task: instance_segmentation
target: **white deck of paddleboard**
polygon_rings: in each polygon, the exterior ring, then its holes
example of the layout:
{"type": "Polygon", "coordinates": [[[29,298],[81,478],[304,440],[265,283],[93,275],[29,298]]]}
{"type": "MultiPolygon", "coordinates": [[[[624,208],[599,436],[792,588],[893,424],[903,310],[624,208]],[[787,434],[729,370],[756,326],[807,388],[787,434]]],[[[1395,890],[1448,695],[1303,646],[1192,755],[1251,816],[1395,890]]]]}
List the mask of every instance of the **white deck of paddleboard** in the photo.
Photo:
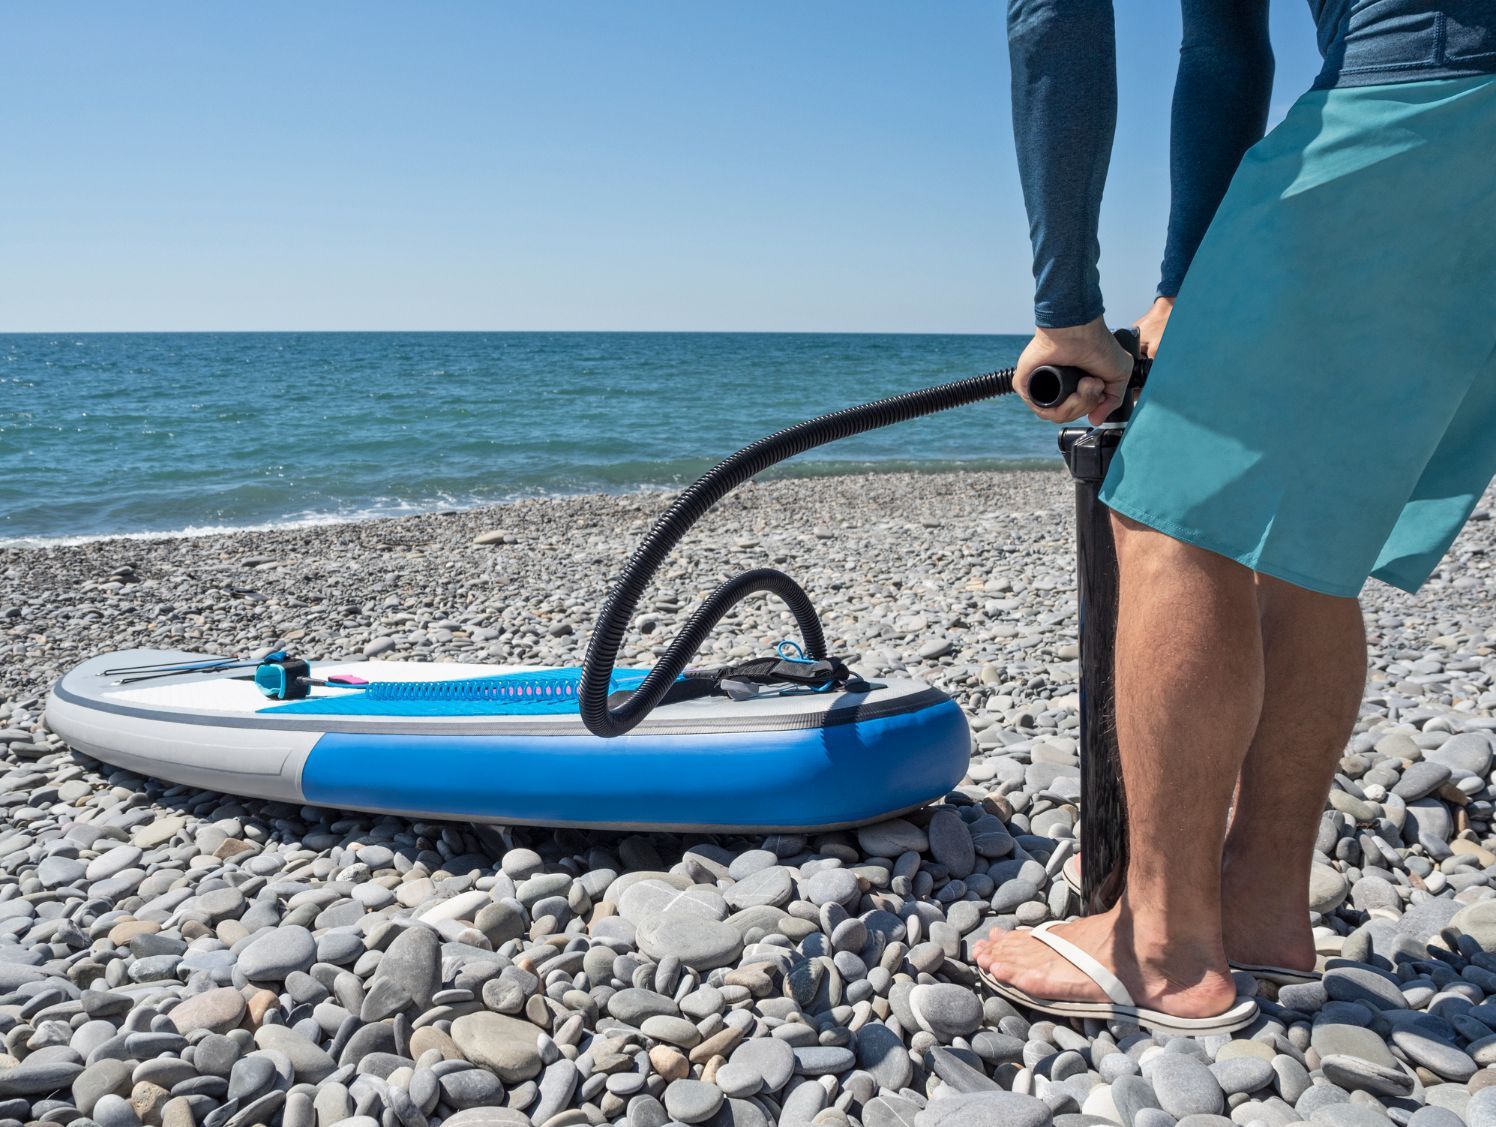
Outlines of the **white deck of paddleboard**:
{"type": "MultiPolygon", "coordinates": [[[[189,680],[168,680],[121,686],[109,691],[109,700],[123,705],[226,713],[242,715],[255,713],[271,704],[246,674],[252,671],[235,671],[236,675],[218,675],[189,680]]],[[[485,677],[518,672],[540,672],[544,667],[534,666],[407,662],[317,662],[312,674],[320,680],[343,674],[374,681],[425,682],[485,677]]],[[[316,698],[336,697],[358,690],[317,687],[311,695],[316,698]]]]}

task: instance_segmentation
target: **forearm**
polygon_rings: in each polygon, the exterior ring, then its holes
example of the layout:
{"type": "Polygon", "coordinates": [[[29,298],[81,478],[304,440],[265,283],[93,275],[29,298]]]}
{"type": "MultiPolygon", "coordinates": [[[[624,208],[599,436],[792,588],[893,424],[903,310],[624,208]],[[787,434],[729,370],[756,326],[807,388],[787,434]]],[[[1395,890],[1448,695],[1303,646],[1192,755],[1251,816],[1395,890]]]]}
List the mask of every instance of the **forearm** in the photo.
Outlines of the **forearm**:
{"type": "Polygon", "coordinates": [[[1037,326],[1051,328],[1083,324],[1103,314],[1099,279],[1099,212],[1115,128],[1117,99],[1114,20],[1110,0],[1009,0],[1008,19],[1014,130],[1024,199],[1029,218],[1036,287],[1035,317],[1037,326]]]}
{"type": "Polygon", "coordinates": [[[1171,204],[1167,241],[1158,294],[1171,297],[1177,295],[1185,274],[1245,152],[1263,136],[1271,97],[1274,63],[1268,30],[1268,0],[1186,0],[1183,6],[1184,30],[1172,111],[1170,156],[1171,204]]]}

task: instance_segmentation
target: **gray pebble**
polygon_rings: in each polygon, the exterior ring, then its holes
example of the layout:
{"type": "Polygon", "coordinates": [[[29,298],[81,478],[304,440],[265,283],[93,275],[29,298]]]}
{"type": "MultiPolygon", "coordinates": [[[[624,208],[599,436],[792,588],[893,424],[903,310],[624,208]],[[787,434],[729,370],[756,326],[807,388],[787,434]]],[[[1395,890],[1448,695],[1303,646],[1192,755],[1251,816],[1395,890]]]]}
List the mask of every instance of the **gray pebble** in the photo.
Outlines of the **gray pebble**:
{"type": "Polygon", "coordinates": [[[935,1100],[915,1116],[914,1127],[1046,1127],[1053,1122],[1053,1115],[1049,1107],[1041,1101],[1030,1096],[1008,1091],[962,1094],[935,1100]]]}
{"type": "Polygon", "coordinates": [[[665,1089],[663,1096],[665,1108],[674,1120],[688,1124],[700,1123],[712,1117],[722,1105],[724,1098],[723,1092],[717,1086],[697,1080],[681,1079],[670,1083],[665,1089]]]}
{"type": "Polygon", "coordinates": [[[805,895],[812,903],[819,905],[837,903],[847,906],[854,904],[860,894],[860,888],[856,876],[846,869],[839,868],[823,869],[813,875],[806,884],[805,895]]]}
{"type": "Polygon", "coordinates": [[[1194,1114],[1219,1114],[1225,1106],[1223,1090],[1215,1075],[1195,1057],[1182,1053],[1162,1053],[1152,1059],[1150,1069],[1145,1068],[1145,1072],[1161,1107],[1176,1118],[1194,1114]]]}
{"type": "Polygon", "coordinates": [[[973,991],[964,987],[947,984],[923,984],[915,987],[909,994],[908,1003],[920,1027],[934,1034],[944,1041],[973,1034],[982,1022],[983,1011],[981,1001],[973,991]]]}
{"type": "Polygon", "coordinates": [[[763,1078],[763,1087],[766,1092],[777,1092],[787,1084],[795,1072],[796,1059],[792,1048],[783,1041],[773,1038],[753,1038],[742,1042],[731,1054],[730,1063],[747,1067],[763,1078]]]}
{"type": "Polygon", "coordinates": [[[794,1048],[795,1070],[798,1074],[812,1077],[844,1073],[853,1068],[857,1061],[851,1049],[837,1046],[809,1046],[794,1048]]]}
{"type": "MultiPolygon", "coordinates": [[[[883,1089],[896,1092],[908,1086],[912,1082],[914,1066],[904,1041],[881,1022],[869,1022],[856,1032],[853,1040],[857,1066],[871,1073],[883,1089]]],[[[749,1041],[739,1048],[738,1054],[756,1042],[749,1041]]],[[[733,1060],[739,1059],[735,1052],[733,1060]]]]}
{"type": "Polygon", "coordinates": [[[316,943],[311,933],[304,926],[286,925],[257,936],[237,954],[236,969],[252,982],[265,981],[283,981],[291,972],[309,970],[316,957],[316,943]]]}

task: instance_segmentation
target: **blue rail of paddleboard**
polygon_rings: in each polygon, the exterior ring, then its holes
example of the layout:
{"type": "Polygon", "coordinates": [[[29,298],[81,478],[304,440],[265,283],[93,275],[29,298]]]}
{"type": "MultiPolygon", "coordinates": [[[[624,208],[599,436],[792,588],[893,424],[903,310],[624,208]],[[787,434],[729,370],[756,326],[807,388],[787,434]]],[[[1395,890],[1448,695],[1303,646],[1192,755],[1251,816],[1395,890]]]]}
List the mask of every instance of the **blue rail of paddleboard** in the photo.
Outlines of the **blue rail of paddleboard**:
{"type": "Polygon", "coordinates": [[[866,820],[936,798],[961,780],[969,764],[970,730],[958,705],[946,700],[913,713],[799,731],[675,735],[633,734],[609,741],[589,736],[381,735],[333,733],[321,737],[303,766],[302,788],[307,800],[318,804],[452,817],[476,816],[534,821],[671,826],[820,826],[866,820]]]}

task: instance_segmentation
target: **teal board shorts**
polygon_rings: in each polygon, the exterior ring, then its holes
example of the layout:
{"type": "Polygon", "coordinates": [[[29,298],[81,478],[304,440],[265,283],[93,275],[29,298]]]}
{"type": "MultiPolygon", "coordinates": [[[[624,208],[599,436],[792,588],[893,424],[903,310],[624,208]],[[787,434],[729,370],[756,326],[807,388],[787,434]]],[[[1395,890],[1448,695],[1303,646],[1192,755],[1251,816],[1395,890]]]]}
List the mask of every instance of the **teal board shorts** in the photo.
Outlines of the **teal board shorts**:
{"type": "Polygon", "coordinates": [[[1355,597],[1370,575],[1412,593],[1432,574],[1496,472],[1496,74],[1479,77],[1312,91],[1298,100],[1281,124],[1246,154],[1187,274],[1140,402],[1103,485],[1101,499],[1116,512],[1271,576],[1329,595],[1355,597]]]}

